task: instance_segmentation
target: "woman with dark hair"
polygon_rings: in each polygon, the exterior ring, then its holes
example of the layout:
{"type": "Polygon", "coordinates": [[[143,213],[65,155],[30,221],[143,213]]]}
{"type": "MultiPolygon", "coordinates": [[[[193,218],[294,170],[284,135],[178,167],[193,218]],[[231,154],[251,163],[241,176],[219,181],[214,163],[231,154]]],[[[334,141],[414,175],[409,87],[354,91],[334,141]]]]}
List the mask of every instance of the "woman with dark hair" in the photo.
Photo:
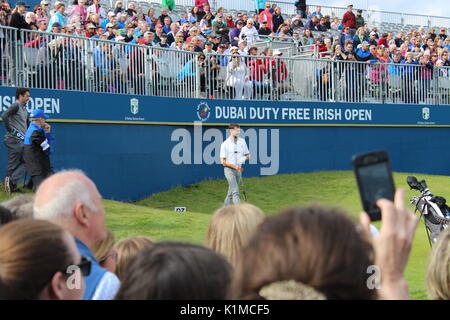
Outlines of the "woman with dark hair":
{"type": "Polygon", "coordinates": [[[139,254],[131,263],[122,281],[121,287],[116,297],[117,300],[219,300],[227,299],[231,277],[231,267],[224,257],[207,248],[197,245],[178,242],[159,242],[146,247],[139,254]]]}
{"type": "Polygon", "coordinates": [[[83,277],[90,274],[90,261],[81,257],[78,251],[73,237],[59,226],[43,220],[23,219],[6,224],[0,228],[0,300],[79,300],[83,297],[84,287],[83,277]]]}

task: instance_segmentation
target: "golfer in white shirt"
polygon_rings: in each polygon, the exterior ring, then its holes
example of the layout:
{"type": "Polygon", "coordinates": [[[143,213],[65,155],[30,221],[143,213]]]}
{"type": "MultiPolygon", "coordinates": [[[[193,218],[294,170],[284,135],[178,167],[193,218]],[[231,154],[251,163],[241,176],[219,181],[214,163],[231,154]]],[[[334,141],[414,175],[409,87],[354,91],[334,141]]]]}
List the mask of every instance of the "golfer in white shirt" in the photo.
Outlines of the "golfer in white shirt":
{"type": "Polygon", "coordinates": [[[224,167],[224,173],[229,185],[228,192],[224,202],[224,206],[232,204],[240,203],[239,190],[239,184],[241,179],[241,175],[243,171],[242,165],[245,161],[250,159],[249,151],[246,143],[244,139],[239,137],[240,135],[240,126],[237,124],[230,124],[229,127],[230,133],[230,137],[225,140],[221,145],[220,156],[221,162],[224,167]]]}

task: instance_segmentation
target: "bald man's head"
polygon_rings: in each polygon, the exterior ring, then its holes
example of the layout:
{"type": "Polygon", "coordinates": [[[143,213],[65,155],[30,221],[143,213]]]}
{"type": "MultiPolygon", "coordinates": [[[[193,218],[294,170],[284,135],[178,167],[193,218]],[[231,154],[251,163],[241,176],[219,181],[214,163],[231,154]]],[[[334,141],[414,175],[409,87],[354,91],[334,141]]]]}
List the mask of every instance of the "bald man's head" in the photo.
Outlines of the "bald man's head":
{"type": "Polygon", "coordinates": [[[82,171],[74,170],[60,172],[49,177],[40,185],[36,193],[34,205],[34,218],[49,220],[60,225],[85,242],[97,241],[103,239],[106,234],[106,230],[104,224],[105,213],[101,202],[102,198],[95,185],[82,171]]]}

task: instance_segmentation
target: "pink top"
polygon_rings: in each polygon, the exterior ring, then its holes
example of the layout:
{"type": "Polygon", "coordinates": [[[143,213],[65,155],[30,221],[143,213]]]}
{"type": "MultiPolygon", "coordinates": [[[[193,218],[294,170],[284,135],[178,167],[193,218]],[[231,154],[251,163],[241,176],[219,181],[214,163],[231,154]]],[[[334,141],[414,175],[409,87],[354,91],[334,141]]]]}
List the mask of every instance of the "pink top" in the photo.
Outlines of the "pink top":
{"type": "Polygon", "coordinates": [[[69,15],[70,16],[72,16],[74,12],[78,12],[80,15],[80,20],[83,24],[87,19],[87,8],[85,7],[82,8],[78,5],[76,5],[71,11],[69,15]]]}

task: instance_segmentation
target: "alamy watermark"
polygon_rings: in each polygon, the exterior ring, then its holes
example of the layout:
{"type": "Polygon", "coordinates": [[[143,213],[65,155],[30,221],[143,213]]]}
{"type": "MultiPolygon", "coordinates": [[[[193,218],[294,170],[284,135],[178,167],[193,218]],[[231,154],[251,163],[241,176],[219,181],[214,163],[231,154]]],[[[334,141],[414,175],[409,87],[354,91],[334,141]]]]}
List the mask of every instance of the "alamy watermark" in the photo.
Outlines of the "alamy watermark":
{"type": "Polygon", "coordinates": [[[67,280],[66,283],[68,289],[71,290],[80,290],[82,286],[82,283],[83,279],[80,267],[77,265],[69,265],[66,270],[66,274],[70,275],[67,280]]]}
{"type": "MultiPolygon", "coordinates": [[[[228,138],[228,129],[224,135],[220,129],[212,128],[203,130],[202,121],[194,122],[193,134],[188,130],[184,128],[180,128],[173,130],[171,137],[171,141],[177,143],[172,147],[171,154],[171,162],[176,165],[189,164],[200,165],[205,164],[209,165],[220,164],[220,148],[223,141],[228,138]]],[[[274,175],[278,173],[280,164],[279,129],[257,129],[251,128],[245,129],[241,127],[241,137],[245,139],[248,145],[250,156],[249,165],[260,165],[260,175],[274,175]]]]}
{"type": "Polygon", "coordinates": [[[366,283],[368,289],[372,290],[381,288],[381,273],[380,268],[376,265],[369,265],[366,272],[370,275],[367,280],[366,283]]]}

